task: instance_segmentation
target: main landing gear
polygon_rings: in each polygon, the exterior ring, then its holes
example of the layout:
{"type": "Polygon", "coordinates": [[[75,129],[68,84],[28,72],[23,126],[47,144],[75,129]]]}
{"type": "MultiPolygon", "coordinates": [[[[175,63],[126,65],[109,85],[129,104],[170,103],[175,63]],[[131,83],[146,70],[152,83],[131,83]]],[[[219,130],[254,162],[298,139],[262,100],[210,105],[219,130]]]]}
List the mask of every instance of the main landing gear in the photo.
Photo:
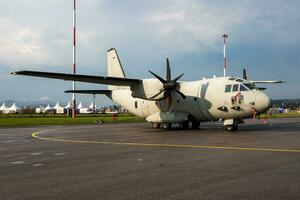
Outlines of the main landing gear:
{"type": "Polygon", "coordinates": [[[153,124],[152,122],[152,127],[156,129],[161,129],[159,128],[166,129],[170,129],[172,124],[170,123],[160,123],[154,122],[153,124]]]}
{"type": "MultiPolygon", "coordinates": [[[[190,125],[191,122],[191,128],[194,129],[198,129],[200,125],[200,122],[195,121],[189,122],[188,121],[186,122],[179,123],[179,128],[182,129],[189,129],[190,125]]],[[[152,125],[153,128],[158,129],[164,129],[166,130],[171,128],[172,124],[170,123],[161,123],[153,122],[152,125]]]]}

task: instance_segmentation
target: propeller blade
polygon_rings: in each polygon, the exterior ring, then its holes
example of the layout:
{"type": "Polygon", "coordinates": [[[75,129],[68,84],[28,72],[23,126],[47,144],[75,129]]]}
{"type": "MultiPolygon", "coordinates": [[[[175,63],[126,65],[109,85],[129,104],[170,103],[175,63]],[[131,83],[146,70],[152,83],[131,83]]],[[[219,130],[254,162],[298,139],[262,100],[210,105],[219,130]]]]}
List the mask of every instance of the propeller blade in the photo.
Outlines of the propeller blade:
{"type": "Polygon", "coordinates": [[[171,72],[170,67],[169,60],[167,57],[166,62],[166,81],[171,81],[171,72]]]}
{"type": "Polygon", "coordinates": [[[183,93],[176,89],[174,90],[184,99],[186,99],[186,97],[183,93]]]}
{"type": "Polygon", "coordinates": [[[183,73],[177,77],[173,80],[171,81],[176,82],[185,74],[183,73]]]}
{"type": "Polygon", "coordinates": [[[166,83],[166,81],[154,73],[152,71],[148,70],[150,73],[158,79],[161,81],[159,82],[166,83]]]}
{"type": "Polygon", "coordinates": [[[171,108],[172,102],[171,92],[169,92],[171,91],[167,92],[166,103],[167,101],[167,108],[168,112],[169,112],[171,108]]]}
{"type": "Polygon", "coordinates": [[[247,80],[247,73],[245,68],[243,68],[243,79],[247,80]]]}
{"type": "Polygon", "coordinates": [[[163,90],[153,96],[148,99],[153,99],[158,96],[163,92],[165,91],[163,90]]]}

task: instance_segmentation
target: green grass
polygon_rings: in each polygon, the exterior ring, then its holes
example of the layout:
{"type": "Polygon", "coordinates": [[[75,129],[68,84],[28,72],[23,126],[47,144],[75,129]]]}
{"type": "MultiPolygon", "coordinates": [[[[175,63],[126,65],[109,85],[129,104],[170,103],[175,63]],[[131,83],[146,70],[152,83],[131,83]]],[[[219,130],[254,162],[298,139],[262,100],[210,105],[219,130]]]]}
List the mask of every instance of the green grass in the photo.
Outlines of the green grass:
{"type": "Polygon", "coordinates": [[[109,123],[130,122],[137,122],[144,121],[144,119],[131,115],[119,115],[118,119],[113,121],[111,115],[97,116],[90,116],[86,117],[82,116],[78,116],[77,118],[73,119],[69,117],[62,116],[56,117],[52,116],[42,117],[30,117],[22,115],[19,115],[19,117],[10,117],[0,118],[0,127],[8,127],[23,126],[44,125],[69,125],[90,124],[95,124],[97,120],[103,119],[104,123],[109,123]]]}
{"type": "MultiPolygon", "coordinates": [[[[283,114],[285,113],[279,114],[281,113],[276,114],[268,115],[268,117],[275,118],[289,118],[296,117],[300,117],[300,113],[296,112],[289,112],[291,113],[283,114]]],[[[265,114],[263,114],[262,113],[261,118],[265,117],[265,114]]]]}

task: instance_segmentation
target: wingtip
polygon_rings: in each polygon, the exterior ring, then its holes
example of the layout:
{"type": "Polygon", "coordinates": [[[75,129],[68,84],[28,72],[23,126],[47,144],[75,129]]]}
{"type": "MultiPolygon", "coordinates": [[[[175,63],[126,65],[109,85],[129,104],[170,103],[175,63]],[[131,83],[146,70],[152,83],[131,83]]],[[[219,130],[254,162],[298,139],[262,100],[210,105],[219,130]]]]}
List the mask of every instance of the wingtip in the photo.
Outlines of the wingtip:
{"type": "Polygon", "coordinates": [[[17,75],[18,73],[18,71],[16,70],[14,71],[13,72],[12,70],[11,75],[17,75]]]}

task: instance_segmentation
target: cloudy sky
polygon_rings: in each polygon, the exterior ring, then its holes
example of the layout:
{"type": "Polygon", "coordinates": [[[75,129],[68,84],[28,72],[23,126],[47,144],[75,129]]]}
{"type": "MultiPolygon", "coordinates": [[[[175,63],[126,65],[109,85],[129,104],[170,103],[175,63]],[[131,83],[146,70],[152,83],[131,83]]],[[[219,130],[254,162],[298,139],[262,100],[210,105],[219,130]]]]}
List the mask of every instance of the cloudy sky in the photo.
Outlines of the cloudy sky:
{"type": "MultiPolygon", "coordinates": [[[[223,72],[223,45],[222,34],[226,32],[229,36],[228,41],[228,75],[241,76],[242,67],[247,66],[249,79],[280,79],[287,80],[286,84],[268,86],[268,94],[273,98],[300,98],[300,1],[296,0],[283,1],[279,0],[230,0],[226,1],[216,0],[209,1],[191,0],[112,0],[108,1],[100,0],[77,0],[77,24],[78,30],[77,73],[106,75],[106,51],[113,46],[117,49],[127,76],[135,78],[146,78],[152,76],[147,72],[148,68],[164,76],[165,72],[165,57],[170,58],[173,76],[186,72],[182,80],[195,80],[204,77],[221,76],[223,72]]],[[[71,88],[71,82],[16,76],[8,74],[13,70],[37,70],[63,72],[69,73],[72,69],[72,0],[0,0],[0,102],[8,99],[25,100],[49,99],[55,101],[66,102],[72,97],[62,92],[71,88]]],[[[99,85],[78,83],[78,89],[100,89],[106,87],[99,85]]],[[[98,103],[109,104],[109,100],[105,97],[97,97],[98,103]]],[[[92,98],[88,96],[78,96],[79,101],[90,102],[92,98]]]]}

